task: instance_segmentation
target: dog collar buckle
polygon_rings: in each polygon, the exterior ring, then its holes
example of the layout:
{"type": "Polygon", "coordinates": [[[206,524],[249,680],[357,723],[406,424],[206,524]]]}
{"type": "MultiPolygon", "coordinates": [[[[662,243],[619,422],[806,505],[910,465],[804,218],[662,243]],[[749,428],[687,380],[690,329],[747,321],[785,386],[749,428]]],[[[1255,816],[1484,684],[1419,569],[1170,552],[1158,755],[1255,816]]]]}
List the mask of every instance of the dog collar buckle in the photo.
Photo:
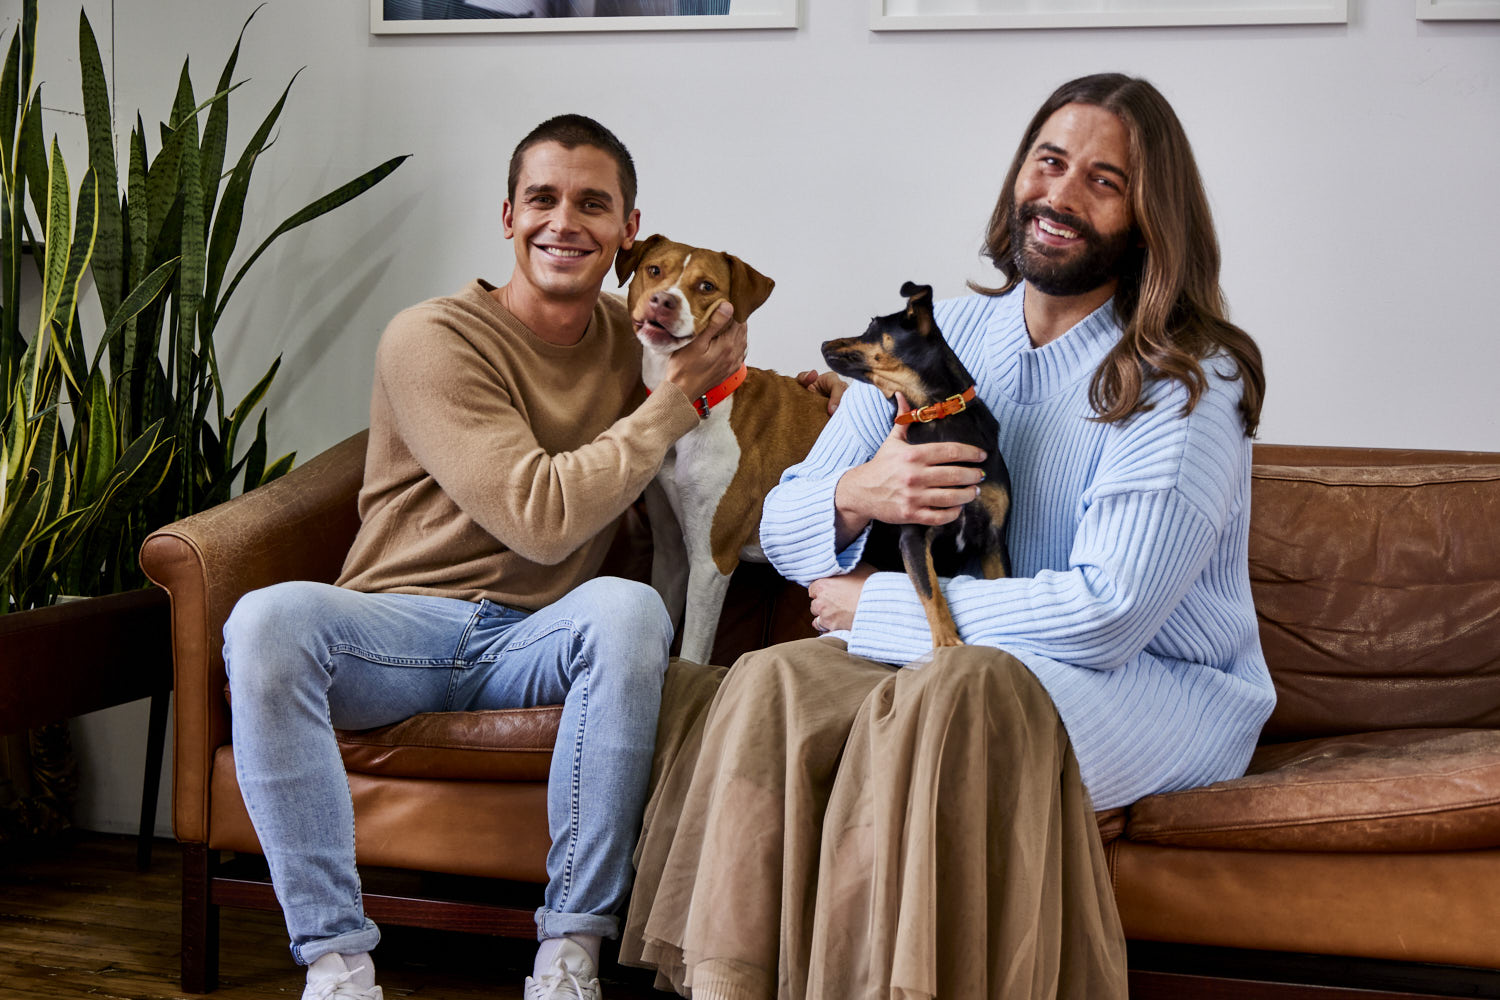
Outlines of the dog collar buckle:
{"type": "Polygon", "coordinates": [[[909,424],[915,422],[927,423],[962,412],[967,408],[967,403],[973,400],[976,394],[976,388],[972,386],[961,393],[952,395],[946,399],[897,416],[894,421],[899,424],[909,424]]]}
{"type": "Polygon", "coordinates": [[[748,373],[748,367],[742,364],[740,368],[727,379],[693,401],[695,407],[701,419],[706,419],[710,414],[712,407],[723,401],[735,392],[744,382],[748,373]]]}

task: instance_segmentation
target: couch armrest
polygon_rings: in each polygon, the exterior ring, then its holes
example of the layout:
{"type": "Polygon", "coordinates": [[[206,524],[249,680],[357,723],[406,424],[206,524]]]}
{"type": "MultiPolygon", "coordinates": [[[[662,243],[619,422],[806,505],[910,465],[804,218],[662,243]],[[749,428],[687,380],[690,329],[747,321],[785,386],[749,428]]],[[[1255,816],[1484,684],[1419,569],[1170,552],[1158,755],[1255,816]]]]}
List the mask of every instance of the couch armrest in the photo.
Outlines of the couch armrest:
{"type": "Polygon", "coordinates": [[[179,841],[207,842],[209,790],[214,750],[230,741],[229,714],[223,695],[222,626],[237,601],[245,592],[287,580],[334,581],[358,528],[357,496],[362,481],[367,432],[361,431],[274,482],[151,533],[142,546],[140,562],[147,576],[170,594],[175,693],[173,823],[179,841]]]}

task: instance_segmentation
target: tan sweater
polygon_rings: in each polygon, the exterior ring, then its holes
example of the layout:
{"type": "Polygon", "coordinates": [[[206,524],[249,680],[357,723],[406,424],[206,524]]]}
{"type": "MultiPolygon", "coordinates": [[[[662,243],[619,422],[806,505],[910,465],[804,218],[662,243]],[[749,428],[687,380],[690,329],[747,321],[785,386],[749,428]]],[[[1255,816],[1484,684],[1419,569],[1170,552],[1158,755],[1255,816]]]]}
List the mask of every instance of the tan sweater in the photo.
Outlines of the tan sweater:
{"type": "Polygon", "coordinates": [[[674,386],[646,397],[640,381],[641,351],[624,306],[615,296],[601,296],[582,340],[571,348],[551,345],[537,337],[489,295],[492,286],[477,280],[455,295],[430,300],[399,313],[390,323],[377,350],[366,467],[358,504],[362,523],[337,583],[359,591],[422,594],[494,602],[529,610],[544,607],[597,573],[618,518],[654,475],[669,447],[699,421],[692,405],[674,386]]]}

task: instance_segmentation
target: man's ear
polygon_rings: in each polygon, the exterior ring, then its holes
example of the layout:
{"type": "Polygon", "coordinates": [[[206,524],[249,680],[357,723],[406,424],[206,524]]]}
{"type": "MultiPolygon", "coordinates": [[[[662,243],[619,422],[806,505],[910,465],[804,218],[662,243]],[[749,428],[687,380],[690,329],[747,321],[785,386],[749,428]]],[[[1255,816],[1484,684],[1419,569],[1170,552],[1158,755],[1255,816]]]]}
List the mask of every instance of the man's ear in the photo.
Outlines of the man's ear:
{"type": "Polygon", "coordinates": [[[722,253],[730,268],[731,284],[729,299],[734,310],[734,319],[738,322],[744,322],[748,316],[766,301],[774,288],[775,282],[757,271],[733,255],[722,253]]]}
{"type": "Polygon", "coordinates": [[[621,249],[617,254],[615,261],[615,270],[619,284],[624,285],[629,278],[636,270],[644,256],[653,248],[666,240],[662,234],[655,234],[646,239],[635,241],[629,249],[621,249]]]}
{"type": "Polygon", "coordinates": [[[909,281],[902,284],[900,293],[908,299],[906,318],[914,321],[918,333],[924,336],[931,335],[936,329],[932,311],[932,286],[919,285],[909,281]]]}

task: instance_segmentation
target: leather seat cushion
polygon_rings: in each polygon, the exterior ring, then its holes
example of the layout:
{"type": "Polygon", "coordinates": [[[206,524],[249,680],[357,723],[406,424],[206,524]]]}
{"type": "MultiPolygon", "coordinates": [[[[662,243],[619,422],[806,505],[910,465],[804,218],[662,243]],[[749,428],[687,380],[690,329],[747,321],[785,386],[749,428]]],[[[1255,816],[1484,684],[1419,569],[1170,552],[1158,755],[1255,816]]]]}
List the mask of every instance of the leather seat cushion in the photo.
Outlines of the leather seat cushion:
{"type": "Polygon", "coordinates": [[[1500,847],[1500,730],[1411,729],[1333,737],[1259,747],[1245,777],[1198,788],[1147,797],[1131,806],[1126,835],[1129,840],[1162,845],[1234,849],[1347,852],[1454,851],[1500,847]]]}
{"type": "MultiPolygon", "coordinates": [[[[420,714],[397,724],[372,730],[338,732],[340,750],[347,770],[352,773],[388,777],[491,781],[525,781],[546,782],[562,706],[545,706],[525,709],[420,714]]],[[[1102,840],[1107,843],[1124,833],[1126,810],[1117,808],[1095,814],[1102,840]]]]}
{"type": "Polygon", "coordinates": [[[344,763],[348,772],[394,777],[494,781],[547,781],[562,706],[542,706],[530,708],[419,714],[394,725],[359,732],[341,731],[337,734],[344,763]]]}

